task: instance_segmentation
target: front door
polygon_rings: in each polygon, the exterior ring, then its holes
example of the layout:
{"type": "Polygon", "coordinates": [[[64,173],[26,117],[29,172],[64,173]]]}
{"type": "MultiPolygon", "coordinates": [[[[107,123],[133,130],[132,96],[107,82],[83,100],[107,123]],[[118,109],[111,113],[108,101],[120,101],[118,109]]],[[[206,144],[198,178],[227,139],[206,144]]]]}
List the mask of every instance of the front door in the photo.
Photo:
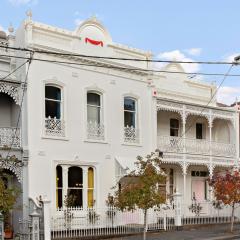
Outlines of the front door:
{"type": "Polygon", "coordinates": [[[196,201],[199,202],[203,202],[205,199],[205,180],[201,180],[203,179],[199,180],[192,180],[192,198],[193,200],[195,196],[196,201]]]}

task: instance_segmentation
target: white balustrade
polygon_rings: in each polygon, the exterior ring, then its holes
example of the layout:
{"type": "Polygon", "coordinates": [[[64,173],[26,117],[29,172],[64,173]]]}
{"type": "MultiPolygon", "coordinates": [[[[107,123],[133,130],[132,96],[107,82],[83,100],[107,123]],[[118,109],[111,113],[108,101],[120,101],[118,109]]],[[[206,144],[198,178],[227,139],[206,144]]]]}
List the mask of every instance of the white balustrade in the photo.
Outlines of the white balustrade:
{"type": "Polygon", "coordinates": [[[100,123],[94,122],[89,121],[87,124],[87,138],[91,140],[101,140],[103,141],[105,139],[104,134],[104,125],[100,123]]]}
{"type": "Polygon", "coordinates": [[[0,127],[0,147],[3,148],[20,148],[21,146],[21,137],[20,130],[19,128],[5,127],[0,127]]]}
{"type": "MultiPolygon", "coordinates": [[[[234,144],[226,143],[213,142],[213,140],[211,144],[209,143],[211,142],[203,139],[192,139],[186,138],[185,140],[186,146],[185,144],[186,154],[191,154],[210,155],[210,152],[212,152],[212,156],[234,157],[236,153],[236,148],[234,144]],[[210,148],[211,145],[211,150],[210,148]]],[[[183,138],[182,137],[162,136],[158,136],[158,146],[161,151],[169,152],[182,153],[184,148],[183,142],[183,138]]]]}
{"type": "Polygon", "coordinates": [[[139,143],[139,129],[137,129],[132,126],[131,127],[127,126],[125,127],[124,128],[124,142],[129,143],[139,143]]]}
{"type": "Polygon", "coordinates": [[[54,118],[48,117],[49,118],[45,119],[45,133],[47,136],[51,136],[64,137],[65,135],[65,126],[64,121],[55,117],[54,118]]]}
{"type": "Polygon", "coordinates": [[[158,139],[158,145],[161,151],[168,152],[183,152],[183,139],[178,137],[168,136],[159,136],[158,139]]]}

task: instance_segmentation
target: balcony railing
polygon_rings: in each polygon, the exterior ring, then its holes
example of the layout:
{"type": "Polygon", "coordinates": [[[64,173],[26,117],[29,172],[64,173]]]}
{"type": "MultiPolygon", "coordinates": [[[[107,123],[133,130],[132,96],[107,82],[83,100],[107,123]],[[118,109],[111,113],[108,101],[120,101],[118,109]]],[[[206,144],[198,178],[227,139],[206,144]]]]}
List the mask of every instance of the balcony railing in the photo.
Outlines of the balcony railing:
{"type": "Polygon", "coordinates": [[[20,148],[21,146],[21,135],[20,130],[19,128],[5,127],[0,127],[0,147],[3,148],[20,148]]]}
{"type": "Polygon", "coordinates": [[[104,125],[100,123],[89,121],[87,124],[87,139],[92,140],[98,140],[103,141],[105,139],[104,134],[104,125]]]}
{"type": "Polygon", "coordinates": [[[47,136],[64,137],[65,137],[65,126],[64,121],[55,117],[53,118],[49,117],[45,119],[45,133],[47,136]]]}
{"type": "Polygon", "coordinates": [[[211,142],[207,140],[201,139],[192,139],[186,138],[185,141],[185,147],[184,144],[184,140],[182,137],[162,136],[158,136],[158,146],[161,151],[170,152],[182,153],[193,154],[207,155],[218,156],[230,157],[234,157],[236,153],[236,148],[235,144],[225,143],[214,142],[214,141],[211,142]]]}
{"type": "Polygon", "coordinates": [[[124,142],[127,143],[139,143],[139,129],[137,129],[132,126],[131,127],[127,126],[125,127],[124,128],[124,142]]]}

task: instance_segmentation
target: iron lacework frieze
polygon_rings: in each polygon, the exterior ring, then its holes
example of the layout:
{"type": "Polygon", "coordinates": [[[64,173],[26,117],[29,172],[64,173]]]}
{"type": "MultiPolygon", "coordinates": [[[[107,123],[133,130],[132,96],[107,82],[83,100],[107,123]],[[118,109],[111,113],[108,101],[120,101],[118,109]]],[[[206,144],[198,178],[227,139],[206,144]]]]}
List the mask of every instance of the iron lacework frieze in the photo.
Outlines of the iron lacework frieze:
{"type": "Polygon", "coordinates": [[[22,181],[22,174],[23,162],[18,159],[15,155],[9,156],[11,157],[3,158],[0,154],[0,169],[5,169],[9,170],[13,173],[14,173],[17,179],[21,184],[22,181]]]}
{"type": "Polygon", "coordinates": [[[21,86],[18,84],[12,83],[0,82],[0,93],[4,93],[10,96],[14,100],[17,105],[20,105],[21,86]]]}

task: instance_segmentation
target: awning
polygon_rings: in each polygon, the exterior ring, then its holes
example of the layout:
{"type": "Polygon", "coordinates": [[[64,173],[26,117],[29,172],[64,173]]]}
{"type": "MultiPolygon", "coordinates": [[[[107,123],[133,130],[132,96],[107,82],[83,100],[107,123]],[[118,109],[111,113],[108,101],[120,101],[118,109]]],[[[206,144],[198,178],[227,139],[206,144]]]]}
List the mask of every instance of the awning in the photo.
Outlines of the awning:
{"type": "Polygon", "coordinates": [[[124,170],[129,171],[133,171],[135,169],[135,165],[134,163],[136,162],[136,158],[132,158],[120,157],[115,157],[115,159],[120,165],[124,170]]]}

